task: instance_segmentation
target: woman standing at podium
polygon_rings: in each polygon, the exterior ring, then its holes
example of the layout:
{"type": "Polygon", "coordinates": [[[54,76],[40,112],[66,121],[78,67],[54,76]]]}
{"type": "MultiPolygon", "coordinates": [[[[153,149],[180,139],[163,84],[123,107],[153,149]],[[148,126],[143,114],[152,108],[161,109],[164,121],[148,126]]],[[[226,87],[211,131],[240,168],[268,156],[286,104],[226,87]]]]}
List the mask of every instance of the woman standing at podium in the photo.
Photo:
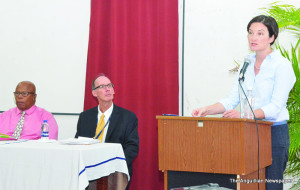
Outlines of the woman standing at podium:
{"type": "MultiPolygon", "coordinates": [[[[286,106],[290,90],[292,89],[296,80],[294,72],[291,63],[281,55],[279,51],[275,51],[270,47],[276,40],[279,31],[277,23],[274,18],[269,16],[261,15],[253,18],[247,25],[249,47],[254,53],[247,56],[247,58],[251,61],[245,73],[245,78],[243,84],[244,90],[250,88],[254,91],[255,102],[253,108],[256,119],[257,117],[274,123],[271,127],[272,149],[272,165],[266,168],[266,179],[282,180],[284,171],[288,160],[289,143],[289,131],[287,121],[289,118],[289,114],[286,106]]],[[[193,110],[192,115],[195,117],[202,117],[208,115],[218,114],[222,113],[224,118],[240,118],[240,112],[234,109],[240,102],[239,85],[237,79],[229,95],[215,104],[203,107],[193,110]]],[[[283,183],[266,183],[266,190],[283,190],[283,183]]]]}

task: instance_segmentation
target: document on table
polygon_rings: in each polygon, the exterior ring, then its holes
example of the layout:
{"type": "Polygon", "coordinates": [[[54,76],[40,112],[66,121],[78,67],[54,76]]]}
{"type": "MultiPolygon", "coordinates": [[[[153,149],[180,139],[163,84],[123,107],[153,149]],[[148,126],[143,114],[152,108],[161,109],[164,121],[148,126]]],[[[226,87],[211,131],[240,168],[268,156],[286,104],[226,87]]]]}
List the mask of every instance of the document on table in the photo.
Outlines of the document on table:
{"type": "Polygon", "coordinates": [[[100,140],[97,139],[82,137],[77,138],[79,139],[75,138],[71,138],[63,140],[58,141],[63,144],[76,145],[88,145],[98,143],[100,143],[100,140]]]}

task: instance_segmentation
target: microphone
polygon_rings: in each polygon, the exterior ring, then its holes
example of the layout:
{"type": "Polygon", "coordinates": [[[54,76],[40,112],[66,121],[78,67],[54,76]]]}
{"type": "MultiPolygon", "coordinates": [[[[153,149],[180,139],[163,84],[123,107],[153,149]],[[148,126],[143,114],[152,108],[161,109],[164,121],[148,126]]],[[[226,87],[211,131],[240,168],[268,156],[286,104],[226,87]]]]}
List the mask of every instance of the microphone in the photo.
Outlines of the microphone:
{"type": "Polygon", "coordinates": [[[244,77],[246,70],[250,63],[251,62],[250,59],[246,58],[245,57],[244,62],[242,69],[240,70],[239,81],[242,81],[240,80],[244,81],[244,77]]]}

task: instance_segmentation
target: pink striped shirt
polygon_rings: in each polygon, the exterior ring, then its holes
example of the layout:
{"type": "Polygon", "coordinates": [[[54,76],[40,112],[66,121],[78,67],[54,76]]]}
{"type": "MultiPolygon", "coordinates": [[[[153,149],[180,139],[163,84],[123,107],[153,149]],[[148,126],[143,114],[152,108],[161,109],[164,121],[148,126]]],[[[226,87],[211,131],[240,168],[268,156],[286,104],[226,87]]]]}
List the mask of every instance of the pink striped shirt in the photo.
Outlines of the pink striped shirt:
{"type": "MultiPolygon", "coordinates": [[[[47,120],[47,121],[49,125],[49,139],[56,139],[57,141],[58,135],[58,127],[53,115],[49,112],[42,108],[40,108],[34,105],[30,109],[26,110],[25,111],[25,115],[23,127],[22,132],[19,139],[24,139],[33,140],[40,139],[41,137],[41,127],[43,120],[47,120]]],[[[20,111],[17,107],[7,110],[1,114],[0,115],[0,133],[6,134],[10,136],[12,135],[21,117],[21,109],[20,111]]],[[[0,137],[0,140],[10,140],[13,138],[7,139],[1,139],[0,137]]]]}

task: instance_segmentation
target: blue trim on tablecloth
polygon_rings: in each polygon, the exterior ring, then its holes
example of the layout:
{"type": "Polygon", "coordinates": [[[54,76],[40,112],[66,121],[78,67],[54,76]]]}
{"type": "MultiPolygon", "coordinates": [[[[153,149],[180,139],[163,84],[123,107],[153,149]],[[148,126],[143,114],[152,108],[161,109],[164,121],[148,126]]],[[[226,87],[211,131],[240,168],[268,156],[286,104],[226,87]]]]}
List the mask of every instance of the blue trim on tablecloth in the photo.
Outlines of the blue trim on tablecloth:
{"type": "MultiPolygon", "coordinates": [[[[4,145],[9,144],[21,143],[29,141],[30,140],[25,140],[21,139],[23,140],[12,140],[5,143],[4,145]]],[[[0,142],[1,142],[1,141],[0,140],[0,142]]]]}
{"type": "Polygon", "coordinates": [[[126,159],[121,157],[114,157],[116,158],[112,158],[108,160],[101,162],[100,163],[88,166],[84,166],[86,167],[81,171],[80,170],[79,176],[88,168],[97,167],[98,166],[106,163],[117,159],[124,160],[126,161],[126,159]]]}

